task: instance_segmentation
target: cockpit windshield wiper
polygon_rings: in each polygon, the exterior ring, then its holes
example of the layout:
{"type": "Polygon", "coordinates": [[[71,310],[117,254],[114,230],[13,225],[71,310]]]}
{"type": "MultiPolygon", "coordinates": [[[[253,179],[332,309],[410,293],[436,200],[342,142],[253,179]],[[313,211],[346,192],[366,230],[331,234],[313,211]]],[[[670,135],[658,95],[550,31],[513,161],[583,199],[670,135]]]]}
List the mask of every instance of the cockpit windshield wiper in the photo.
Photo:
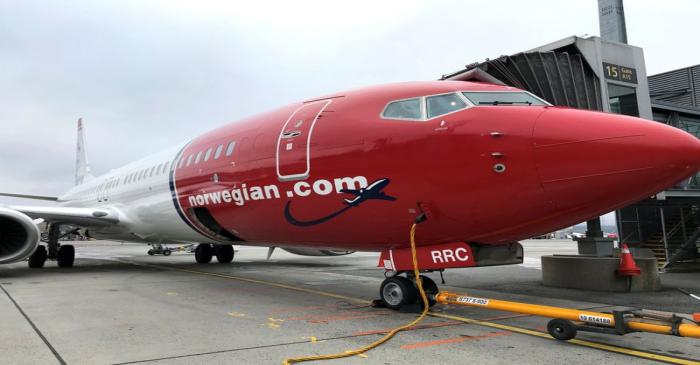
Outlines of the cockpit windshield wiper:
{"type": "Polygon", "coordinates": [[[500,101],[496,100],[494,101],[482,101],[477,104],[482,105],[502,105],[500,104],[506,105],[519,104],[523,104],[532,105],[532,102],[528,101],[500,101]]]}

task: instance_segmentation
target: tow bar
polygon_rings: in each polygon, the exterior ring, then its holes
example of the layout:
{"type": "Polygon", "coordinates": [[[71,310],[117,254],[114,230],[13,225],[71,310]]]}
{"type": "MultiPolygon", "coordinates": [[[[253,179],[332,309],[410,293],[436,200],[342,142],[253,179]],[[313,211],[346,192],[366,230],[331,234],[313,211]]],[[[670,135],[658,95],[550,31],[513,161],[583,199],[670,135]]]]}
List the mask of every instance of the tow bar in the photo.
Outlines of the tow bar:
{"type": "Polygon", "coordinates": [[[690,318],[679,314],[641,309],[637,310],[611,311],[613,313],[605,313],[567,308],[555,307],[469,296],[446,292],[441,292],[436,295],[436,302],[445,304],[475,307],[553,318],[547,325],[547,329],[550,335],[556,339],[565,341],[575,338],[578,331],[583,331],[622,335],[632,332],[647,332],[685,337],[700,338],[700,326],[690,318]]]}

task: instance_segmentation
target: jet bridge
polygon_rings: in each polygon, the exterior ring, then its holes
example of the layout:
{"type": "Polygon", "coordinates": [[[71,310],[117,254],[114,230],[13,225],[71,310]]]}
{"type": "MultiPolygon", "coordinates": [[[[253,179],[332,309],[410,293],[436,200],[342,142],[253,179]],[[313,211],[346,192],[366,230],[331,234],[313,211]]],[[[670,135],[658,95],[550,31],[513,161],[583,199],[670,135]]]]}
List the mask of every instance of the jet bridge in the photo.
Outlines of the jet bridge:
{"type": "MultiPolygon", "coordinates": [[[[441,80],[457,80],[491,82],[515,87],[529,91],[554,105],[617,113],[652,119],[652,113],[643,52],[641,48],[617,42],[607,41],[598,37],[580,37],[572,36],[534,49],[466,65],[464,69],[442,76],[441,80]]],[[[613,239],[604,238],[599,217],[587,222],[586,238],[577,239],[580,256],[574,257],[582,269],[579,275],[560,275],[560,271],[571,258],[556,257],[543,260],[543,281],[547,285],[590,289],[590,280],[584,279],[609,266],[610,257],[616,252],[613,239]],[[558,278],[553,281],[546,278],[558,278]]],[[[654,270],[645,270],[642,275],[633,279],[632,290],[655,290],[658,286],[658,273],[654,270]]],[[[617,280],[612,273],[608,279],[594,283],[598,290],[619,290],[628,286],[621,285],[624,279],[617,280]]],[[[643,256],[651,256],[645,250],[643,256]]]]}

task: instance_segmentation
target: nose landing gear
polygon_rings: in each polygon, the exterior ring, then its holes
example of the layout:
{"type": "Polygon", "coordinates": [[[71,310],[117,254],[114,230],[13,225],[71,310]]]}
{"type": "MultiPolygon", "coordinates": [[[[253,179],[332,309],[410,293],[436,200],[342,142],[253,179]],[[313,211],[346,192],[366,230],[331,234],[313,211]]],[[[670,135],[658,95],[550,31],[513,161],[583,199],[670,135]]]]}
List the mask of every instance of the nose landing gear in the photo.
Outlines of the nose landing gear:
{"type": "MultiPolygon", "coordinates": [[[[416,306],[417,309],[422,309],[422,304],[416,282],[415,277],[412,273],[407,273],[407,276],[402,276],[400,272],[399,274],[386,278],[382,283],[380,287],[380,298],[384,306],[391,309],[398,310],[416,306]]],[[[436,283],[430,278],[424,275],[419,275],[430,306],[431,308],[436,302],[435,297],[439,291],[436,283]]]]}

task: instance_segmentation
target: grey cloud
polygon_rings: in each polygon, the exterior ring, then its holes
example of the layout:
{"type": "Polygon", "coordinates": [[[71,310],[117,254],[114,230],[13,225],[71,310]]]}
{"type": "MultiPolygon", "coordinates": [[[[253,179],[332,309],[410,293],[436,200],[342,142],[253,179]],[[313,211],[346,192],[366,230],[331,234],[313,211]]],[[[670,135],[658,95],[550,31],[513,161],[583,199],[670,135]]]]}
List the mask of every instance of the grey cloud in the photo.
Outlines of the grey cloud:
{"type": "MultiPolygon", "coordinates": [[[[94,173],[99,173],[186,140],[226,122],[312,96],[370,84],[419,79],[433,79],[472,62],[524,50],[574,34],[597,34],[596,2],[528,1],[469,2],[459,1],[416,2],[405,1],[337,3],[324,1],[320,13],[318,3],[284,5],[290,2],[264,2],[252,9],[235,2],[191,1],[167,1],[73,1],[69,2],[5,1],[0,3],[0,167],[3,172],[0,191],[41,194],[57,194],[71,186],[74,170],[75,122],[79,116],[85,119],[90,159],[94,173]],[[257,8],[270,10],[265,16],[256,13],[257,8]]],[[[655,18],[653,9],[665,6],[652,1],[626,2],[630,39],[655,46],[645,51],[652,73],[669,69],[661,54],[668,49],[684,49],[690,42],[680,36],[658,43],[658,29],[672,26],[673,18],[655,18]]],[[[697,63],[698,52],[687,50],[673,61],[681,66],[697,63]]],[[[697,10],[696,2],[684,1],[680,6],[697,10]]]]}

